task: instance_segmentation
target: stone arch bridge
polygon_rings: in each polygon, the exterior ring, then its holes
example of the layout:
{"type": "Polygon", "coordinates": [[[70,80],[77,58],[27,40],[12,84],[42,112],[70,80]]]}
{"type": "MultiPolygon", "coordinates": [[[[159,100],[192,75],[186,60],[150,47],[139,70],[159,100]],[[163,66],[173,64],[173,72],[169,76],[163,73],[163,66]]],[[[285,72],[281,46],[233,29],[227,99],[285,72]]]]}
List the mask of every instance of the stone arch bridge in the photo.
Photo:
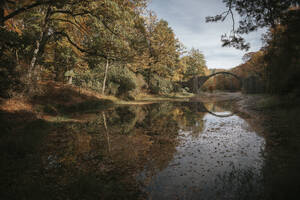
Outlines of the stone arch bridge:
{"type": "Polygon", "coordinates": [[[230,72],[217,72],[207,76],[199,76],[192,78],[188,81],[183,84],[184,87],[188,87],[192,92],[198,94],[200,91],[200,89],[207,80],[214,76],[221,74],[229,75],[234,77],[238,80],[239,80],[241,85],[243,85],[243,81],[241,77],[237,76],[237,75],[230,72]]]}

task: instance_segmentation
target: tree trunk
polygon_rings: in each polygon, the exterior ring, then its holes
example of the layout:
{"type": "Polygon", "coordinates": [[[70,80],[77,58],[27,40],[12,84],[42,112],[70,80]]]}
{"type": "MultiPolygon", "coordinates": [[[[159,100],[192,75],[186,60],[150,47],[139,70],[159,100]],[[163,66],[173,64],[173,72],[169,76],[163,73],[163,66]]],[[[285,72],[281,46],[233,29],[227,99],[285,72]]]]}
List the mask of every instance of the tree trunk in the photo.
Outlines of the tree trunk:
{"type": "MultiPolygon", "coordinates": [[[[36,43],[36,47],[33,53],[33,57],[32,57],[29,70],[28,75],[29,80],[33,79],[32,78],[33,73],[35,68],[37,57],[39,51],[40,45],[40,40],[37,40],[36,43]]],[[[41,39],[43,36],[43,31],[40,36],[41,39]]]]}
{"type": "Polygon", "coordinates": [[[5,1],[1,0],[0,3],[0,27],[4,26],[4,9],[5,1]]]}
{"type": "Polygon", "coordinates": [[[72,76],[70,76],[68,82],[69,85],[72,85],[72,76]]]}
{"type": "Polygon", "coordinates": [[[33,77],[36,65],[37,58],[41,49],[41,44],[45,39],[46,35],[48,31],[48,21],[50,14],[51,10],[51,6],[49,5],[47,9],[47,12],[42,25],[42,30],[40,34],[39,38],[36,42],[36,47],[33,53],[33,57],[32,57],[28,73],[28,81],[34,81],[34,78],[36,77],[33,77]]]}
{"type": "Polygon", "coordinates": [[[16,59],[18,66],[20,63],[18,54],[18,50],[17,49],[15,53],[16,55],[16,59]]]}
{"type": "Polygon", "coordinates": [[[106,121],[106,117],[104,112],[101,114],[103,114],[103,118],[105,130],[107,139],[108,147],[108,151],[110,154],[111,149],[110,144],[110,138],[107,125],[106,121]]]}
{"type": "Polygon", "coordinates": [[[108,70],[109,66],[109,62],[107,58],[106,62],[107,61],[106,63],[105,74],[103,82],[102,94],[104,95],[105,93],[105,89],[107,77],[108,70]]]}

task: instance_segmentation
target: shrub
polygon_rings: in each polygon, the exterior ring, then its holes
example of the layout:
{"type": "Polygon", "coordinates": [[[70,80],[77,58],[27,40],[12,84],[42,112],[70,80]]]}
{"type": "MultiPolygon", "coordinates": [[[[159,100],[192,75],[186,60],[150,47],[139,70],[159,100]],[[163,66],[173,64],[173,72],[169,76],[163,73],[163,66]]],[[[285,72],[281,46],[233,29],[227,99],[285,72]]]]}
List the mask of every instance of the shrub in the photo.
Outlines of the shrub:
{"type": "Polygon", "coordinates": [[[16,33],[11,31],[7,31],[7,30],[0,27],[0,97],[8,98],[13,96],[17,93],[21,93],[24,89],[25,86],[22,80],[22,75],[25,75],[24,71],[18,64],[16,56],[17,52],[24,50],[20,47],[26,46],[22,41],[20,36],[16,33]]]}
{"type": "Polygon", "coordinates": [[[21,74],[21,70],[19,70],[16,64],[13,60],[7,59],[2,59],[0,62],[0,96],[6,98],[12,97],[16,93],[21,93],[24,89],[25,86],[21,79],[22,78],[21,74]]]}
{"type": "MultiPolygon", "coordinates": [[[[109,69],[107,78],[106,87],[106,94],[127,98],[125,97],[129,95],[129,92],[137,88],[137,78],[134,73],[127,68],[122,66],[111,66],[109,69]]],[[[101,67],[99,66],[95,68],[79,74],[75,76],[73,81],[75,85],[91,89],[97,92],[102,92],[103,82],[104,78],[105,70],[103,66],[101,67]]]]}
{"type": "Polygon", "coordinates": [[[117,96],[123,96],[125,95],[129,93],[127,92],[134,90],[137,86],[136,78],[135,74],[125,67],[112,67],[108,75],[108,82],[111,82],[119,85],[118,89],[117,96]]]}
{"type": "Polygon", "coordinates": [[[76,74],[76,75],[73,80],[73,85],[74,83],[77,87],[78,86],[91,89],[97,92],[101,92],[102,90],[102,84],[104,77],[104,71],[103,71],[100,69],[95,69],[93,70],[89,70],[79,74],[76,74]]]}
{"type": "Polygon", "coordinates": [[[150,86],[149,84],[150,90],[151,92],[155,94],[166,94],[171,93],[174,89],[173,83],[171,81],[159,76],[155,74],[155,75],[152,76],[150,80],[150,86]]]}
{"type": "Polygon", "coordinates": [[[118,93],[118,92],[120,85],[116,83],[112,82],[109,82],[107,88],[106,93],[110,95],[116,96],[118,93]]]}

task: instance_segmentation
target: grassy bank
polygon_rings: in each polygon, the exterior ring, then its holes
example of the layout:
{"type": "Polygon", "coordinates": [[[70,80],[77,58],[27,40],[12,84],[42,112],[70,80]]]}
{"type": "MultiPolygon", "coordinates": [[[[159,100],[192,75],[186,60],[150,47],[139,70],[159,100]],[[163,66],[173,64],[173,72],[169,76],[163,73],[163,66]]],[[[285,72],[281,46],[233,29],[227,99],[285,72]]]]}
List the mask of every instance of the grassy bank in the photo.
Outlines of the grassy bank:
{"type": "Polygon", "coordinates": [[[79,113],[81,114],[104,110],[115,105],[137,105],[148,104],[161,101],[187,101],[195,95],[188,93],[174,93],[162,95],[153,95],[145,93],[138,94],[133,101],[129,101],[123,100],[114,96],[109,96],[100,94],[93,91],[70,85],[50,81],[40,83],[39,90],[36,94],[30,97],[26,96],[11,98],[13,99],[0,99],[0,110],[4,112],[10,113],[27,112],[39,119],[50,121],[72,121],[72,116],[79,113]]]}

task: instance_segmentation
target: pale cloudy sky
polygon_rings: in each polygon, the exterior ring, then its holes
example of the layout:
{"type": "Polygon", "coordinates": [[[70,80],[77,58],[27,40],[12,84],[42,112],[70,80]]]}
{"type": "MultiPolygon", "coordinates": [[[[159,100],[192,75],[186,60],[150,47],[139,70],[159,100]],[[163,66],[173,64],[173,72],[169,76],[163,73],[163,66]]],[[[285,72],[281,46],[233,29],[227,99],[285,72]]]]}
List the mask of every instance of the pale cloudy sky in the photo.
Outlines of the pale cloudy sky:
{"type": "MultiPolygon", "coordinates": [[[[149,7],[152,10],[157,14],[160,19],[164,19],[169,22],[170,25],[181,42],[189,49],[193,47],[202,51],[206,58],[208,68],[224,68],[228,69],[236,66],[242,63],[242,57],[247,52],[225,47],[221,47],[221,43],[220,39],[222,34],[230,32],[232,25],[229,19],[222,23],[205,23],[205,16],[213,16],[226,10],[225,6],[222,2],[222,0],[151,0],[149,7]]],[[[251,43],[251,49],[248,51],[256,51],[260,49],[262,45],[261,38],[262,30],[245,36],[246,40],[251,43]]]]}

